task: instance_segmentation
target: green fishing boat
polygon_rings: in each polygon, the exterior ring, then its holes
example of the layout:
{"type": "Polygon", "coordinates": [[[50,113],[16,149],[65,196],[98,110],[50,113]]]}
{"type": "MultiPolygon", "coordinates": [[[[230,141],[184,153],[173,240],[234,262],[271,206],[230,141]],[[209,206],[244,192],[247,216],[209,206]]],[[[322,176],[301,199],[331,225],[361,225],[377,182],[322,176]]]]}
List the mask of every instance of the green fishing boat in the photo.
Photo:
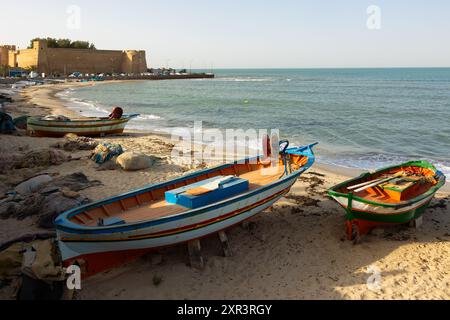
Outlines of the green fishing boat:
{"type": "Polygon", "coordinates": [[[378,226],[384,225],[414,223],[419,221],[435,194],[445,183],[446,178],[444,174],[427,161],[412,161],[397,165],[388,167],[372,172],[367,172],[356,178],[346,181],[331,188],[328,192],[329,196],[336,201],[345,209],[347,218],[346,225],[346,232],[349,240],[354,240],[378,226]]]}

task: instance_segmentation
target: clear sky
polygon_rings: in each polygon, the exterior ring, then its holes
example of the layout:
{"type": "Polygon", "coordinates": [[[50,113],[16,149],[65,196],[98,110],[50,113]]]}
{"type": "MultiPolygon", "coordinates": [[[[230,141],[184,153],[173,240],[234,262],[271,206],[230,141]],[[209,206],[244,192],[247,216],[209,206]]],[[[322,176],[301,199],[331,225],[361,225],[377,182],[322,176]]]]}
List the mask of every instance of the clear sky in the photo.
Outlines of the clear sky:
{"type": "Polygon", "coordinates": [[[146,49],[149,66],[154,67],[167,66],[193,68],[242,68],[343,67],[450,67],[450,0],[281,0],[275,1],[253,0],[134,0],[130,1],[102,0],[22,0],[18,1],[2,1],[2,11],[0,21],[0,44],[14,44],[25,48],[32,37],[61,37],[94,42],[98,49],[146,49]],[[367,27],[367,21],[373,15],[366,12],[371,4],[380,7],[381,29],[371,30],[367,27]],[[71,4],[80,7],[80,25],[76,15],[66,13],[71,4]]]}

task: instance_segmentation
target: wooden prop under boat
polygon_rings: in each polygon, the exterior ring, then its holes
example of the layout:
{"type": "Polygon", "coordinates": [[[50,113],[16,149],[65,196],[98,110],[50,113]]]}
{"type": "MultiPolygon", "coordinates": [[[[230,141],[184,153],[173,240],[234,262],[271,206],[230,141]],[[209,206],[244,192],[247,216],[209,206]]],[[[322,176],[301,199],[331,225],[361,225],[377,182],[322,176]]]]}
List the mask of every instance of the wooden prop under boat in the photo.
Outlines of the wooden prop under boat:
{"type": "Polygon", "coordinates": [[[194,173],[168,182],[161,183],[77,208],[62,214],[55,221],[60,251],[65,265],[77,264],[81,266],[84,277],[106,270],[158,248],[187,242],[213,234],[249,219],[259,212],[269,207],[287,193],[300,175],[313,165],[315,157],[312,149],[316,144],[306,146],[287,148],[279,154],[279,161],[274,166],[263,164],[262,157],[250,158],[194,173]],[[242,186],[242,181],[247,182],[247,190],[220,199],[220,193],[209,193],[209,188],[216,183],[214,179],[220,179],[218,183],[230,183],[233,187],[242,186]],[[205,200],[205,195],[214,201],[192,209],[167,202],[167,193],[176,199],[182,194],[189,199],[198,199],[205,200]]]}
{"type": "Polygon", "coordinates": [[[352,240],[360,235],[367,234],[372,228],[383,225],[409,223],[421,217],[435,194],[445,183],[446,178],[444,174],[427,161],[411,161],[399,165],[387,167],[372,173],[365,173],[358,177],[344,182],[333,187],[327,193],[346,210],[347,216],[346,226],[348,239],[352,240]]]}
{"type": "Polygon", "coordinates": [[[128,121],[138,116],[138,114],[131,115],[124,115],[119,119],[97,118],[99,117],[84,118],[65,120],[47,120],[37,117],[29,117],[27,123],[27,134],[31,136],[40,137],[62,137],[69,133],[72,133],[81,136],[101,136],[111,134],[118,134],[123,133],[125,127],[128,121]]]}

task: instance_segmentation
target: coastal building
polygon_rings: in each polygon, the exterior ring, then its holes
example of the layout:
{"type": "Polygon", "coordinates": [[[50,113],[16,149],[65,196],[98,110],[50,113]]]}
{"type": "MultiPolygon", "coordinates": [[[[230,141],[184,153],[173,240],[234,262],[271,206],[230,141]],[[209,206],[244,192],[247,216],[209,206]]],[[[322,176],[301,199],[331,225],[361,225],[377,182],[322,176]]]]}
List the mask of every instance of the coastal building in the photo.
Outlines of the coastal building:
{"type": "Polygon", "coordinates": [[[146,52],[141,50],[128,50],[124,51],[108,50],[84,49],[62,48],[49,48],[46,41],[41,40],[33,41],[33,47],[30,49],[24,49],[16,50],[16,46],[0,46],[0,66],[7,66],[14,68],[32,69],[40,73],[44,73],[48,75],[67,75],[75,72],[88,73],[115,73],[138,74],[147,72],[146,52]]]}

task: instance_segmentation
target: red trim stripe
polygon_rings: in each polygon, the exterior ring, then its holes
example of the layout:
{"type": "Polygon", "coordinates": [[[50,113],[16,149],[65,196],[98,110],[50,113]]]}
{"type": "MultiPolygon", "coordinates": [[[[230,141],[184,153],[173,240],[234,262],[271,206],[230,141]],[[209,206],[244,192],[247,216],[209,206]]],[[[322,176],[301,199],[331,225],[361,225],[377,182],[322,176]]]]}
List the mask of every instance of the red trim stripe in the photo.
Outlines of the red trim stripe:
{"type": "Polygon", "coordinates": [[[148,234],[141,235],[131,236],[127,239],[74,239],[62,238],[61,241],[68,242],[113,242],[120,241],[141,240],[158,237],[177,234],[197,229],[216,223],[223,221],[238,215],[261,205],[268,202],[273,199],[286,193],[290,191],[291,186],[281,191],[255,203],[246,207],[239,209],[222,216],[191,225],[169,230],[163,232],[148,234]]]}

